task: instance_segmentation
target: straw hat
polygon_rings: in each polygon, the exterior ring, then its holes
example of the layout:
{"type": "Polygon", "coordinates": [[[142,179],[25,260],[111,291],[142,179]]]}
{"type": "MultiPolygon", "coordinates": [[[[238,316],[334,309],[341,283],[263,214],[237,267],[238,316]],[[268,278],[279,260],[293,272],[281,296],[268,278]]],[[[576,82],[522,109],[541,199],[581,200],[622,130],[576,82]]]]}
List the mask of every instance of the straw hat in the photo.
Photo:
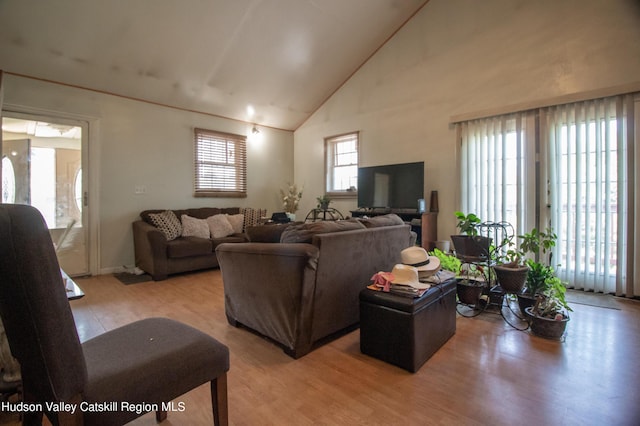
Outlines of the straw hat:
{"type": "Polygon", "coordinates": [[[429,256],[427,252],[423,247],[413,246],[402,250],[401,255],[402,263],[416,268],[419,274],[419,278],[425,278],[435,274],[440,270],[440,260],[435,256],[429,256]]]}
{"type": "Polygon", "coordinates": [[[393,269],[392,272],[393,277],[392,284],[409,286],[414,288],[420,290],[428,289],[431,285],[422,283],[419,280],[418,270],[414,267],[402,264],[396,264],[393,269]]]}

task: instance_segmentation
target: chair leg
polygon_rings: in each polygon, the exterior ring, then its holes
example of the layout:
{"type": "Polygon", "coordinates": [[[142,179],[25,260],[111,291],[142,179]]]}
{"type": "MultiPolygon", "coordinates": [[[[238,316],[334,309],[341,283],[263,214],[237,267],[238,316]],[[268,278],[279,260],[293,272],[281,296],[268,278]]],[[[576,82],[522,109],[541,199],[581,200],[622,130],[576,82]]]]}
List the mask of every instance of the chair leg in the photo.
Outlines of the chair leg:
{"type": "MultiPolygon", "coordinates": [[[[83,413],[78,407],[73,413],[65,411],[62,411],[58,413],[53,413],[58,425],[61,426],[84,426],[84,418],[83,413]]],[[[73,397],[67,402],[76,406],[79,407],[81,402],[82,402],[82,398],[80,394],[73,397]]],[[[54,420],[53,424],[56,424],[54,420]]],[[[42,423],[36,423],[39,425],[42,423]]]]}
{"type": "Polygon", "coordinates": [[[213,413],[214,425],[217,426],[228,426],[228,411],[227,388],[227,377],[225,373],[211,381],[211,392],[213,413]]]}
{"type": "Polygon", "coordinates": [[[159,410],[157,411],[156,412],[156,422],[159,423],[167,419],[167,411],[165,410],[159,410]]]}

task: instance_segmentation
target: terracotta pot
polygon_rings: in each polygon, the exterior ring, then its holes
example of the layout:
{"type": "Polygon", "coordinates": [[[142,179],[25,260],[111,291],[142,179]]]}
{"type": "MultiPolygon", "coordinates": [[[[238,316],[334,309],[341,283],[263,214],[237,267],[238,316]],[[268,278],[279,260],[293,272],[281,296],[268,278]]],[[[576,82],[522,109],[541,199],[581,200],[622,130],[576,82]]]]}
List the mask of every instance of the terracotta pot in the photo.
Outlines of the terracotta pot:
{"type": "Polygon", "coordinates": [[[537,336],[545,338],[557,340],[562,337],[566,329],[569,318],[567,317],[561,320],[557,320],[543,317],[536,316],[531,313],[533,306],[525,309],[526,314],[529,315],[531,331],[537,336]]]}

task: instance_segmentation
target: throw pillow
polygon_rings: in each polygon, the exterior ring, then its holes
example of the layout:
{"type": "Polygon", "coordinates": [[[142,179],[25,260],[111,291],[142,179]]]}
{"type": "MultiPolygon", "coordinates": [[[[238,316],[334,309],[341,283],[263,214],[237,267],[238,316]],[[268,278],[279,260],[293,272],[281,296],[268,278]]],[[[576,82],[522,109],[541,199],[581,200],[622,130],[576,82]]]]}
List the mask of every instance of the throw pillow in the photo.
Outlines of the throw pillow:
{"type": "Polygon", "coordinates": [[[266,216],[268,210],[264,209],[242,208],[240,213],[244,214],[244,229],[246,229],[250,226],[255,226],[259,224],[261,218],[266,216]]]}
{"type": "Polygon", "coordinates": [[[182,234],[182,228],[180,220],[179,220],[172,210],[167,210],[160,213],[154,214],[149,214],[149,217],[153,225],[157,227],[164,234],[168,241],[174,240],[182,234]]]}
{"type": "Polygon", "coordinates": [[[227,215],[227,219],[231,224],[233,228],[234,233],[241,233],[243,232],[244,224],[244,215],[242,214],[234,214],[232,215],[227,215]]]}
{"type": "Polygon", "coordinates": [[[181,218],[182,222],[182,236],[186,237],[191,236],[203,238],[209,239],[210,233],[209,226],[206,219],[200,219],[196,218],[183,214],[181,218]]]}
{"type": "Polygon", "coordinates": [[[219,214],[207,218],[206,220],[208,224],[212,239],[213,238],[222,238],[233,234],[234,232],[233,228],[227,217],[227,215],[223,214],[219,214]]]}

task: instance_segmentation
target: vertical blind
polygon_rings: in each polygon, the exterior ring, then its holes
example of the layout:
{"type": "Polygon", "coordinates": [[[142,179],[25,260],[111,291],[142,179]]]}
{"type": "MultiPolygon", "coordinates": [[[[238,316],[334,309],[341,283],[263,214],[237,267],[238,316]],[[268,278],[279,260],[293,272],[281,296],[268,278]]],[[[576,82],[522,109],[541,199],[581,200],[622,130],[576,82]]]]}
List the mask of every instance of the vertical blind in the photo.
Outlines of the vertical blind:
{"type": "Polygon", "coordinates": [[[475,213],[485,221],[509,221],[519,235],[536,227],[545,230],[550,225],[559,237],[553,252],[554,266],[559,277],[573,288],[636,297],[640,295],[640,274],[634,266],[640,264],[637,232],[639,219],[637,173],[640,155],[634,147],[638,132],[634,126],[640,114],[636,111],[640,101],[637,95],[626,95],[550,107],[537,110],[457,123],[460,141],[461,209],[466,213],[475,213]]]}
{"type": "Polygon", "coordinates": [[[619,96],[546,108],[544,112],[549,151],[548,159],[550,190],[550,215],[552,226],[559,231],[557,245],[554,251],[560,264],[557,270],[558,276],[576,288],[607,293],[626,294],[627,269],[628,253],[633,253],[632,241],[628,239],[628,227],[634,224],[627,220],[632,217],[629,202],[629,176],[633,176],[634,170],[627,167],[629,140],[625,131],[627,126],[628,112],[623,97],[619,96]]]}
{"type": "Polygon", "coordinates": [[[500,222],[505,221],[509,222],[519,234],[525,232],[531,225],[532,214],[530,210],[533,205],[535,186],[535,172],[528,159],[533,158],[532,146],[525,144],[526,139],[532,139],[531,135],[534,130],[533,117],[523,112],[504,116],[476,120],[460,123],[459,127],[461,143],[461,209],[466,213],[474,213],[484,221],[500,222]]]}
{"type": "Polygon", "coordinates": [[[246,175],[246,136],[236,135],[195,128],[194,133],[195,142],[194,159],[194,168],[195,172],[194,183],[194,193],[196,197],[202,196],[221,197],[246,197],[247,188],[246,175]]]}

